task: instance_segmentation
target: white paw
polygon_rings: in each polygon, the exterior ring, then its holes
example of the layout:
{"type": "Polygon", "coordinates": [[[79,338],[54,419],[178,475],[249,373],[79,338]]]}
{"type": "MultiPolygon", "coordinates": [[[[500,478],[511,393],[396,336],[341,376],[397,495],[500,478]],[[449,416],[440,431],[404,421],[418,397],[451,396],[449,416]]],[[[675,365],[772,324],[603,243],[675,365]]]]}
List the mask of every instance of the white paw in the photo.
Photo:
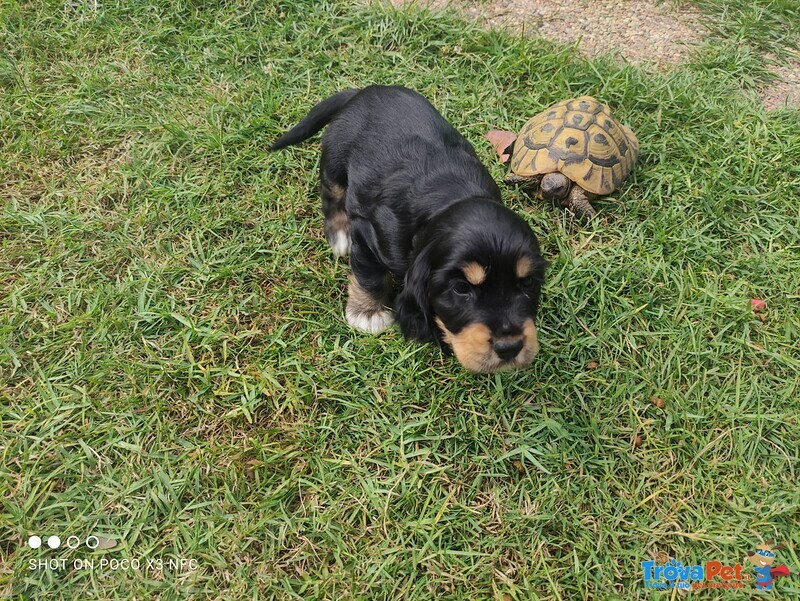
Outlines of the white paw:
{"type": "Polygon", "coordinates": [[[329,242],[335,257],[338,258],[349,255],[351,250],[351,240],[349,235],[345,231],[339,230],[334,233],[333,237],[329,242]]]}
{"type": "Polygon", "coordinates": [[[394,318],[392,312],[384,309],[376,313],[359,313],[348,307],[346,310],[346,318],[348,323],[355,329],[373,334],[381,332],[391,326],[394,322],[394,318]]]}

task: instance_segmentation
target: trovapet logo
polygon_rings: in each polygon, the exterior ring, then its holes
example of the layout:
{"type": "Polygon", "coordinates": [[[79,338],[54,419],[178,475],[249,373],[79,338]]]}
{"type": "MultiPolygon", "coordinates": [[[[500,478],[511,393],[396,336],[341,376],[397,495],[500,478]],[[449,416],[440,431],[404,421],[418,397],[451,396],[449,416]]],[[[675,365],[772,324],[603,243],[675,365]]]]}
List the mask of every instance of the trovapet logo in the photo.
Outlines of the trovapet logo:
{"type": "Polygon", "coordinates": [[[756,547],[756,551],[748,551],[747,556],[747,560],[755,566],[756,576],[756,587],[760,590],[771,590],[774,582],[779,577],[786,577],[790,575],[788,568],[784,565],[772,567],[776,555],[775,551],[785,548],[784,544],[774,545],[774,541],[770,540],[756,547]]]}
{"type": "Polygon", "coordinates": [[[748,551],[746,561],[755,566],[755,576],[746,564],[739,563],[731,564],[718,561],[710,561],[686,565],[673,559],[662,565],[654,561],[645,561],[641,563],[645,588],[652,589],[670,589],[674,588],[687,590],[704,589],[739,589],[752,588],[753,582],[757,590],[771,590],[777,577],[786,577],[790,575],[789,569],[784,565],[772,567],[777,551],[785,546],[775,545],[771,540],[757,546],[755,551],[748,551]]]}
{"type": "Polygon", "coordinates": [[[687,589],[716,588],[743,588],[746,582],[753,577],[748,573],[744,573],[742,564],[727,565],[718,561],[709,561],[702,564],[686,565],[673,559],[663,565],[659,565],[654,561],[646,561],[641,563],[644,573],[645,587],[653,589],[668,589],[672,588],[687,589]]]}

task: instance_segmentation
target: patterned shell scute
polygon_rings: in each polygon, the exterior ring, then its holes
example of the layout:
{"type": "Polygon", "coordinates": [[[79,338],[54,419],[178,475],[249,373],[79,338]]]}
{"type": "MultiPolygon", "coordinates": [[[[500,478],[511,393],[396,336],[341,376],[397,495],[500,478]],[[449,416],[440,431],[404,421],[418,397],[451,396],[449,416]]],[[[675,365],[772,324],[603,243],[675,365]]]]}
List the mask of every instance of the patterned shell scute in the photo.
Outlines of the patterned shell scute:
{"type": "Polygon", "coordinates": [[[608,107],[588,95],[556,104],[529,120],[522,128],[516,142],[510,166],[513,173],[527,177],[559,171],[587,191],[596,194],[607,194],[614,191],[631,172],[639,152],[638,141],[631,130],[617,121],[608,107]]]}

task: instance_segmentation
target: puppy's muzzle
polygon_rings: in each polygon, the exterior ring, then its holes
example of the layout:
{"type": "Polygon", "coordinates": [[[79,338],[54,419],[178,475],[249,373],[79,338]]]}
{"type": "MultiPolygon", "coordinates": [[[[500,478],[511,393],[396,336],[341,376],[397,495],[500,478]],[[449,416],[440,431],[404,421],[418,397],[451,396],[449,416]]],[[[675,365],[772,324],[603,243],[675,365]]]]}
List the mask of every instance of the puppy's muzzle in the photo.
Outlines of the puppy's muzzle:
{"type": "Polygon", "coordinates": [[[492,342],[492,346],[494,351],[501,360],[508,362],[517,357],[523,347],[523,335],[512,337],[502,337],[497,339],[492,342]]]}
{"type": "Polygon", "coordinates": [[[531,317],[526,319],[522,327],[522,333],[517,335],[494,336],[489,327],[483,323],[472,323],[456,333],[451,332],[437,316],[436,322],[443,334],[443,341],[449,345],[462,365],[471,371],[483,373],[489,373],[502,370],[522,368],[530,364],[539,351],[536,328],[531,317]]]}

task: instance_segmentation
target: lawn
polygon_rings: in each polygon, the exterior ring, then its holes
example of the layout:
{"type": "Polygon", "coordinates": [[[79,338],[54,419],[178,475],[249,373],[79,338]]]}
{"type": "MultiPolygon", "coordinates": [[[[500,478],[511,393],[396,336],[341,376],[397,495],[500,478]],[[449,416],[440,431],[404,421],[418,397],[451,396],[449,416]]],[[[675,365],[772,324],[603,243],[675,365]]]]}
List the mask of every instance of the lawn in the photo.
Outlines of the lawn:
{"type": "Polygon", "coordinates": [[[0,7],[0,497],[0,594],[19,599],[511,599],[676,598],[644,588],[642,561],[741,564],[753,576],[744,555],[768,538],[788,544],[775,560],[792,570],[769,595],[784,600],[800,595],[800,111],[763,111],[756,96],[761,63],[743,47],[712,36],[688,64],[657,74],[604,59],[586,61],[568,46],[483,31],[452,16],[342,2],[103,2],[9,2],[0,7]],[[595,203],[600,217],[583,227],[558,208],[506,187],[503,197],[533,228],[550,263],[539,321],[540,355],[525,372],[472,375],[434,348],[404,341],[396,330],[375,336],[353,332],[343,319],[348,264],[333,260],[324,239],[316,192],[318,140],[269,155],[267,145],[318,101],[341,88],[400,83],[419,90],[470,140],[498,180],[504,174],[483,134],[490,128],[517,129],[534,113],[567,97],[589,93],[608,103],[637,134],[643,151],[635,172],[618,193],[595,203]],[[60,549],[28,547],[31,535],[62,538],[60,549]],[[767,302],[760,315],[750,308],[754,297],[767,302]]]}

